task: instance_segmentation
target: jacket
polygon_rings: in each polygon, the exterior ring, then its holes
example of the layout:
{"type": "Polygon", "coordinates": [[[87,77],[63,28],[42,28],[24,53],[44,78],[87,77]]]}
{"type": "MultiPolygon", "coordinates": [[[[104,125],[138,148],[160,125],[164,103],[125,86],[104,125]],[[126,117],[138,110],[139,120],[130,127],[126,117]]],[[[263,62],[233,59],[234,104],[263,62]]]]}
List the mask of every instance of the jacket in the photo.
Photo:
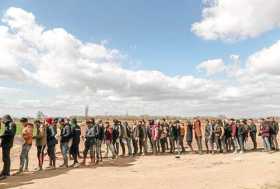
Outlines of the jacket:
{"type": "Polygon", "coordinates": [[[73,125],[71,130],[72,144],[73,145],[78,145],[80,143],[81,129],[79,125],[73,125]]]}
{"type": "Polygon", "coordinates": [[[65,124],[61,129],[60,132],[61,130],[60,138],[60,142],[63,143],[68,143],[71,137],[71,128],[69,124],[65,124]]]}
{"type": "Polygon", "coordinates": [[[47,141],[46,127],[45,129],[44,125],[38,125],[36,129],[36,134],[35,139],[36,137],[36,145],[38,146],[42,146],[46,145],[47,141]]]}
{"type": "Polygon", "coordinates": [[[4,131],[4,132],[0,137],[2,140],[1,147],[4,148],[11,148],[13,145],[14,137],[16,133],[16,124],[13,122],[7,122],[6,124],[5,122],[4,128],[5,126],[4,131]]]}
{"type": "Polygon", "coordinates": [[[24,140],[24,143],[27,144],[32,145],[33,135],[33,125],[29,123],[23,128],[22,132],[22,136],[24,140]]]}
{"type": "Polygon", "coordinates": [[[85,134],[86,141],[85,142],[85,143],[90,144],[94,144],[96,143],[97,135],[96,130],[96,126],[89,126],[91,127],[87,127],[85,134]]]}
{"type": "Polygon", "coordinates": [[[57,142],[56,138],[55,135],[56,137],[56,132],[54,127],[53,125],[49,125],[47,128],[47,145],[50,146],[55,145],[57,142]]]}

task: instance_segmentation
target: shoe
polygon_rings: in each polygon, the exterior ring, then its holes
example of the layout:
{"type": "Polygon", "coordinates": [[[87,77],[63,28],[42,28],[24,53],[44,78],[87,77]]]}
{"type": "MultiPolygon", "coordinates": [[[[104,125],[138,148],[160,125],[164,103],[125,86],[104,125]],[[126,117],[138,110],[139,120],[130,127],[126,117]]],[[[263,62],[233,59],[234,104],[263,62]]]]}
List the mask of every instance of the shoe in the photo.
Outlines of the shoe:
{"type": "Polygon", "coordinates": [[[22,172],[24,171],[20,170],[13,175],[20,175],[24,173],[22,172]]]}
{"type": "Polygon", "coordinates": [[[77,168],[81,165],[79,163],[75,163],[73,167],[76,168],[77,168]]]}

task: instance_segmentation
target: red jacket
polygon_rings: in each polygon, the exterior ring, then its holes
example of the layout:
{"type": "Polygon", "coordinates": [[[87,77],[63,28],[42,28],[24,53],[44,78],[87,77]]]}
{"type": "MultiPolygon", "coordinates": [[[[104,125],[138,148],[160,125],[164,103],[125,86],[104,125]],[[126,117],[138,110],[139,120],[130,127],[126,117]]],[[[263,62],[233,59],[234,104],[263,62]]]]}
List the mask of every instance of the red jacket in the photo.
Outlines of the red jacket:
{"type": "Polygon", "coordinates": [[[235,123],[233,123],[231,124],[231,128],[232,132],[231,130],[231,135],[232,137],[236,137],[237,133],[237,127],[235,123]]]}

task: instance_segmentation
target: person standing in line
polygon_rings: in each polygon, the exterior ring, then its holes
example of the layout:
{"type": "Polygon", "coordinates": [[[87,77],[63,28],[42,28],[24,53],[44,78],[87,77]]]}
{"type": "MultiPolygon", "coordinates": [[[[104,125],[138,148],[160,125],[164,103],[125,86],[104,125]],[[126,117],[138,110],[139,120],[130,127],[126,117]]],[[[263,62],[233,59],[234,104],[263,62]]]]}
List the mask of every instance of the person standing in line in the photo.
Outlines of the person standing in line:
{"type": "Polygon", "coordinates": [[[270,146],[273,146],[273,150],[279,151],[279,147],[277,139],[278,134],[279,130],[279,127],[278,122],[275,121],[275,118],[271,118],[270,122],[269,120],[270,130],[270,141],[272,145],[270,146]]]}
{"type": "Polygon", "coordinates": [[[112,155],[112,159],[113,159],[117,158],[114,148],[113,144],[112,143],[112,133],[113,131],[111,127],[109,122],[105,122],[105,126],[104,141],[106,145],[106,152],[105,157],[109,158],[108,157],[109,151],[110,151],[112,155]]]}
{"type": "Polygon", "coordinates": [[[177,132],[176,123],[174,122],[170,125],[169,130],[170,146],[170,153],[175,153],[176,144],[177,136],[177,132]]]}
{"type": "Polygon", "coordinates": [[[69,167],[75,167],[73,168],[79,167],[78,156],[79,158],[79,147],[80,143],[81,129],[77,122],[76,118],[74,118],[70,121],[71,129],[71,137],[72,141],[70,149],[71,149],[71,156],[73,157],[74,163],[69,167]]]}
{"type": "Polygon", "coordinates": [[[192,148],[193,134],[193,126],[191,121],[189,120],[187,120],[186,133],[186,140],[187,144],[191,150],[192,153],[194,153],[193,146],[192,148]]]}
{"type": "Polygon", "coordinates": [[[271,150],[271,145],[269,140],[270,134],[270,129],[268,121],[264,119],[261,120],[260,131],[260,135],[262,136],[264,147],[264,151],[266,152],[270,152],[271,150]]]}
{"type": "Polygon", "coordinates": [[[129,126],[127,121],[125,121],[122,125],[120,122],[120,128],[119,132],[120,138],[120,142],[123,153],[124,156],[125,154],[125,144],[127,145],[128,153],[129,156],[132,156],[131,138],[131,134],[129,126]]]}
{"type": "Polygon", "coordinates": [[[228,120],[227,119],[223,121],[224,130],[225,134],[224,133],[225,137],[225,146],[226,152],[230,152],[231,150],[232,139],[231,138],[231,128],[228,120]]]}
{"type": "Polygon", "coordinates": [[[104,139],[104,130],[105,132],[104,126],[101,119],[100,121],[99,119],[98,125],[97,123],[95,127],[96,131],[96,154],[97,162],[96,160],[97,165],[101,160],[101,162],[103,161],[102,158],[102,143],[104,139]]]}
{"type": "Polygon", "coordinates": [[[145,142],[147,137],[146,129],[145,128],[144,121],[140,121],[139,124],[139,128],[138,126],[139,132],[139,148],[140,150],[139,155],[146,155],[147,153],[147,147],[145,142]]]}
{"type": "Polygon", "coordinates": [[[186,134],[185,130],[185,126],[184,122],[180,121],[182,122],[179,121],[178,125],[179,123],[179,135],[180,133],[179,140],[179,145],[181,146],[182,152],[183,153],[185,153],[186,149],[185,151],[184,142],[185,132],[186,134]]]}
{"type": "Polygon", "coordinates": [[[174,122],[175,130],[172,132],[174,132],[173,137],[174,137],[175,151],[173,151],[177,154],[176,157],[179,158],[179,155],[184,151],[184,147],[185,146],[181,145],[180,139],[181,141],[181,133],[180,122],[181,121],[177,120],[174,122]],[[181,147],[181,151],[180,149],[181,147]]]}
{"type": "Polygon", "coordinates": [[[148,122],[145,122],[146,131],[147,135],[147,151],[149,151],[148,148],[148,143],[152,152],[152,136],[151,129],[150,120],[146,121],[148,122]]]}
{"type": "Polygon", "coordinates": [[[214,129],[212,123],[214,123],[209,121],[209,120],[206,120],[205,134],[204,138],[205,136],[205,144],[207,151],[208,154],[209,152],[213,154],[214,152],[214,129]],[[211,148],[209,151],[209,143],[211,148]]]}
{"type": "Polygon", "coordinates": [[[257,134],[257,128],[253,120],[251,119],[249,119],[249,134],[253,144],[253,150],[257,150],[257,142],[256,138],[257,134]]]}
{"type": "Polygon", "coordinates": [[[240,154],[244,153],[244,136],[246,131],[245,130],[244,123],[243,123],[238,120],[237,121],[237,136],[240,149],[240,154]]]}
{"type": "Polygon", "coordinates": [[[119,141],[120,143],[119,139],[119,135],[120,135],[119,131],[118,120],[113,120],[113,128],[112,126],[113,132],[113,136],[111,137],[113,137],[112,141],[115,151],[116,155],[119,155],[119,141]]]}
{"type": "Polygon", "coordinates": [[[198,150],[199,154],[202,154],[202,136],[201,121],[197,118],[194,119],[193,128],[194,132],[196,141],[197,142],[198,150]]]}
{"type": "Polygon", "coordinates": [[[133,123],[132,129],[133,135],[132,134],[133,138],[132,136],[133,149],[134,148],[133,154],[135,157],[138,153],[139,147],[138,149],[139,141],[139,125],[135,120],[133,123]]]}
{"type": "Polygon", "coordinates": [[[230,124],[231,131],[232,145],[232,146],[234,150],[234,154],[236,154],[238,151],[238,145],[237,130],[237,124],[234,119],[231,119],[229,124],[230,124]]]}
{"type": "Polygon", "coordinates": [[[56,137],[55,138],[56,134],[55,129],[53,125],[53,120],[52,118],[48,118],[46,119],[47,133],[47,150],[49,158],[49,167],[47,168],[54,169],[56,168],[56,161],[55,150],[55,146],[57,142],[56,137]]]}
{"type": "Polygon", "coordinates": [[[68,168],[68,161],[69,145],[69,141],[71,137],[71,127],[70,125],[65,123],[64,119],[63,118],[59,120],[59,123],[61,127],[60,129],[61,133],[60,136],[60,140],[61,152],[63,156],[63,164],[59,167],[64,167],[68,168]]]}
{"type": "Polygon", "coordinates": [[[159,139],[159,122],[158,120],[155,124],[153,119],[150,123],[151,125],[152,140],[153,146],[153,154],[156,155],[158,155],[156,154],[160,151],[158,151],[159,139]]]}
{"type": "Polygon", "coordinates": [[[224,129],[222,123],[222,121],[221,120],[217,120],[215,123],[214,129],[215,137],[215,143],[217,148],[217,152],[222,153],[223,151],[223,143],[222,145],[223,140],[222,142],[224,135],[224,129]]]}
{"type": "Polygon", "coordinates": [[[24,171],[28,171],[28,167],[29,161],[28,155],[32,145],[33,133],[33,124],[29,123],[27,118],[22,118],[21,117],[20,122],[23,128],[22,131],[22,138],[24,139],[24,143],[22,146],[22,148],[20,156],[20,167],[18,172],[17,173],[17,174],[21,174],[24,171]]]}
{"type": "Polygon", "coordinates": [[[44,155],[45,147],[46,149],[47,137],[45,125],[40,122],[40,120],[36,120],[34,123],[36,129],[36,133],[35,137],[37,150],[38,168],[39,171],[42,171],[43,169],[44,155]]]}
{"type": "Polygon", "coordinates": [[[168,141],[169,136],[168,132],[169,128],[169,125],[166,119],[164,117],[163,122],[163,131],[166,132],[165,148],[165,150],[169,150],[169,145],[168,143],[169,139],[168,141]]]}
{"type": "Polygon", "coordinates": [[[87,122],[87,126],[85,134],[85,142],[84,144],[85,146],[83,154],[84,155],[82,165],[86,165],[86,162],[88,151],[90,151],[91,166],[92,165],[96,164],[95,163],[96,144],[97,135],[96,130],[96,125],[92,124],[95,122],[93,121],[89,122],[87,122]]]}
{"type": "Polygon", "coordinates": [[[166,146],[167,140],[167,136],[168,132],[166,127],[165,127],[164,123],[161,123],[160,126],[159,131],[160,129],[160,142],[162,153],[165,153],[166,152],[167,144],[166,146]]]}
{"type": "Polygon", "coordinates": [[[10,151],[13,146],[13,143],[16,132],[16,125],[10,115],[5,115],[2,119],[2,121],[4,125],[4,132],[0,137],[2,141],[1,140],[2,153],[3,167],[2,171],[0,175],[0,180],[2,180],[9,176],[10,176],[11,159],[10,158],[10,151]]]}

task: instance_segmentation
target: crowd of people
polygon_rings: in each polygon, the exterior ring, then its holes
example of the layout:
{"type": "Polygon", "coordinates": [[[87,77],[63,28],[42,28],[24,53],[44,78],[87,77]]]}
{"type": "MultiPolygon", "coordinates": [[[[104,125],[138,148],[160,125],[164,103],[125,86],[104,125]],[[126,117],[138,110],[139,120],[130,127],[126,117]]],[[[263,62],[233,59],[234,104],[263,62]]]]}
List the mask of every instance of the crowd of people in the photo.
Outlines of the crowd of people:
{"type": "MultiPolygon", "coordinates": [[[[218,153],[243,153],[248,150],[257,150],[258,146],[257,140],[257,136],[261,136],[263,143],[264,151],[271,152],[272,150],[279,151],[277,136],[279,128],[277,121],[273,118],[261,119],[257,127],[253,119],[244,120],[226,119],[215,119],[202,121],[198,118],[183,121],[175,120],[172,121],[164,119],[158,120],[148,120],[132,121],[132,122],[113,120],[113,122],[99,120],[97,121],[93,118],[86,119],[85,126],[80,126],[76,118],[47,118],[43,120],[34,120],[32,124],[27,118],[21,118],[20,122],[22,129],[22,137],[24,141],[22,145],[20,157],[20,167],[16,174],[20,174],[28,170],[28,166],[29,160],[28,156],[34,139],[37,150],[38,171],[43,170],[44,158],[47,153],[49,165],[46,169],[56,169],[57,147],[58,145],[63,158],[63,164],[59,167],[78,167],[86,164],[88,153],[90,158],[90,165],[95,165],[103,161],[102,158],[110,158],[115,159],[121,156],[131,156],[152,154],[171,153],[176,155],[176,157],[185,152],[188,147],[192,153],[204,154],[204,152],[213,154],[218,153]],[[195,138],[197,150],[194,151],[193,142],[195,138]],[[105,146],[105,154],[101,153],[105,146]],[[247,145],[250,141],[252,148],[247,145]],[[68,163],[73,160],[72,165],[68,163]],[[204,145],[206,149],[202,149],[204,145]]],[[[10,175],[11,160],[10,153],[16,133],[17,126],[10,115],[5,115],[2,119],[4,130],[0,136],[2,149],[3,167],[0,177],[0,179],[4,179],[10,175]]]]}

